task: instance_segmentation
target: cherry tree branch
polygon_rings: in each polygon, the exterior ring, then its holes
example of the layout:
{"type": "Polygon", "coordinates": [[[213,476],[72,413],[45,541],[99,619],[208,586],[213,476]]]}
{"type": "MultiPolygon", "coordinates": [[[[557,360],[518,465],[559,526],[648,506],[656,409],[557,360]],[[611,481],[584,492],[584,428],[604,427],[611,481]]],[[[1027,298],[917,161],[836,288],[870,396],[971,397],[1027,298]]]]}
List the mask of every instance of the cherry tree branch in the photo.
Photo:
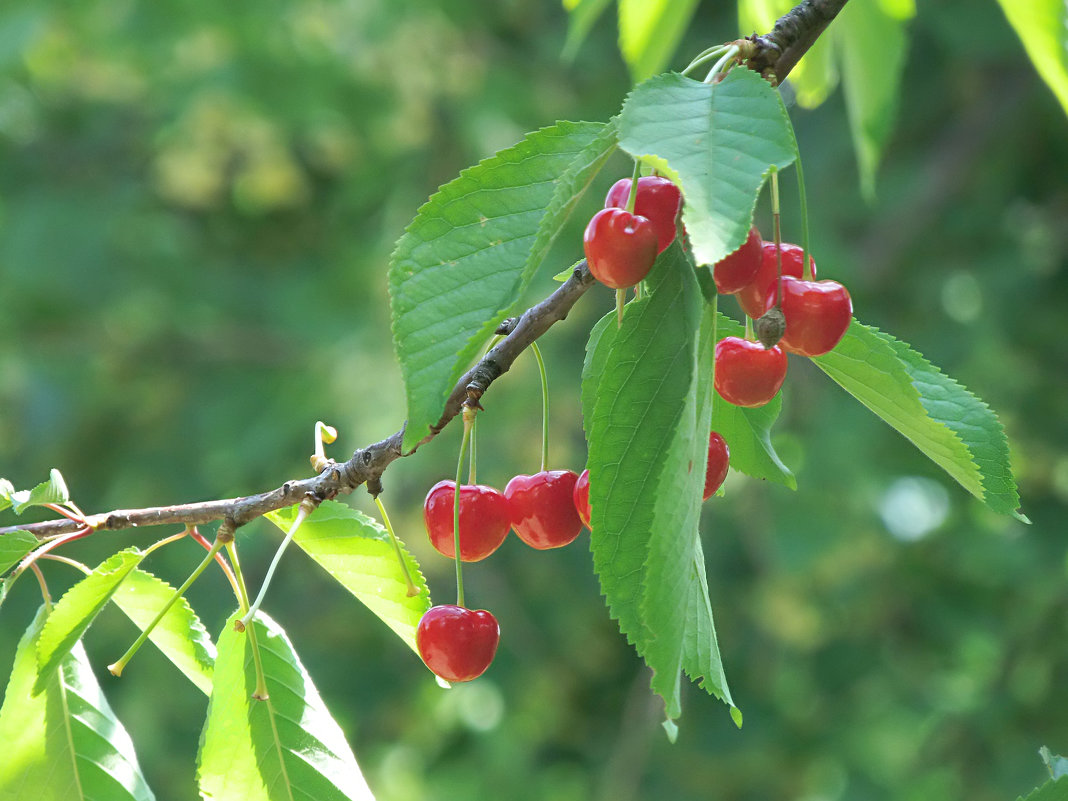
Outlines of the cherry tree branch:
{"type": "Polygon", "coordinates": [[[743,53],[749,67],[760,73],[775,85],[781,83],[846,4],[847,0],[803,0],[799,4],[780,18],[770,33],[762,35],[753,35],[747,38],[743,53]]]}
{"type": "MultiPolygon", "coordinates": [[[[583,260],[575,268],[571,276],[547,298],[526,310],[520,317],[507,319],[496,331],[505,337],[464,375],[455,386],[438,421],[416,447],[406,453],[402,451],[403,428],[387,438],[359,449],[344,463],[329,462],[317,476],[287,482],[272,491],[236,498],[158,507],[114,511],[86,516],[85,524],[96,530],[116,530],[173,524],[200,525],[220,520],[235,529],[268,512],[298,504],[308,495],[323,500],[350,492],[364,483],[374,496],[381,492],[381,476],[388,466],[398,458],[409,456],[439,433],[458,415],[465,400],[478,400],[496,379],[509,370],[517,357],[554,324],[564,319],[578,300],[595,282],[583,260]]],[[[60,535],[83,528],[81,521],[64,519],[0,528],[0,535],[27,530],[42,539],[60,535]]]]}

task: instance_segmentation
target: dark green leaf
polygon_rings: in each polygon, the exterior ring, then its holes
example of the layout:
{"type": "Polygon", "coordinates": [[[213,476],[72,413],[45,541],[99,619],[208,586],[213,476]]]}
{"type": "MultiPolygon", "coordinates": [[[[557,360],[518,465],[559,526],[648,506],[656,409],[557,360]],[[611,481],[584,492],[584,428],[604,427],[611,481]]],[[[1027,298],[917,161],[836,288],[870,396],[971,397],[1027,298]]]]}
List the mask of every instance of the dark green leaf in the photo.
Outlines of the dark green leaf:
{"type": "Polygon", "coordinates": [[[1024,797],[1018,797],[1017,801],[1068,801],[1068,778],[1060,778],[1055,780],[1051,780],[1042,785],[1024,797]]]}
{"type": "Polygon", "coordinates": [[[23,531],[18,531],[0,536],[0,574],[5,572],[33,550],[40,542],[33,534],[23,531]]]}
{"type": "Polygon", "coordinates": [[[577,200],[616,145],[613,124],[563,122],[528,135],[522,142],[469,169],[438,191],[420,210],[393,252],[389,276],[393,339],[404,379],[407,402],[407,425],[402,446],[407,450],[417,445],[439,419],[451,389],[503,318],[514,308],[577,200]]]}
{"type": "MultiPolygon", "coordinates": [[[[338,502],[325,501],[304,521],[293,541],[325,569],[335,579],[383,621],[415,652],[415,630],[419,620],[431,604],[429,590],[417,562],[402,545],[405,562],[419,594],[412,597],[407,596],[407,586],[388,533],[377,522],[358,511],[338,502]]],[[[267,518],[287,532],[295,517],[297,507],[268,514],[267,518]]]]}
{"type": "Polygon", "coordinates": [[[234,632],[233,623],[240,615],[232,615],[219,638],[213,686],[198,755],[198,782],[203,799],[254,801],[305,799],[319,801],[374,800],[342,731],[326,707],[282,628],[261,611],[245,633],[234,632]],[[253,647],[258,648],[268,697],[262,700],[251,698],[257,685],[253,647]]]}
{"type": "Polygon", "coordinates": [[[0,714],[0,741],[3,745],[3,756],[0,760],[0,797],[7,801],[150,801],[154,796],[142,776],[130,737],[112,711],[97,682],[80,642],[62,656],[56,669],[38,692],[36,688],[38,640],[46,623],[47,609],[42,606],[19,644],[0,714]]]}
{"type": "Polygon", "coordinates": [[[721,83],[712,86],[674,74],[656,76],[637,87],[626,100],[619,121],[619,145],[634,157],[646,159],[679,181],[685,198],[683,217],[697,263],[710,265],[741,246],[750,229],[757,196],[771,168],[785,168],[797,158],[797,148],[786,112],[777,91],[750,69],[732,70],[721,83]]]}
{"type": "Polygon", "coordinates": [[[62,661],[78,641],[121,584],[141,561],[144,554],[136,548],[130,548],[113,555],[103,562],[89,575],[70,588],[56,604],[45,624],[37,645],[39,670],[37,681],[34,686],[35,695],[43,690],[62,661]]]}
{"type": "Polygon", "coordinates": [[[618,0],[618,11],[620,50],[630,70],[632,80],[637,83],[657,74],[667,67],[696,10],[697,0],[618,0]]]}
{"type": "MultiPolygon", "coordinates": [[[[184,596],[172,606],[149,635],[149,639],[199,690],[210,695],[212,671],[216,652],[209,634],[184,596]]],[[[154,575],[139,569],[133,569],[119,586],[110,599],[143,631],[173,595],[174,588],[154,575]]]]}
{"type": "Polygon", "coordinates": [[[927,361],[922,355],[891,336],[854,320],[842,341],[831,353],[813,359],[814,363],[851,394],[907,438],[966,489],[999,513],[1016,514],[1019,499],[1009,463],[1008,445],[1001,424],[988,406],[927,361]]]}

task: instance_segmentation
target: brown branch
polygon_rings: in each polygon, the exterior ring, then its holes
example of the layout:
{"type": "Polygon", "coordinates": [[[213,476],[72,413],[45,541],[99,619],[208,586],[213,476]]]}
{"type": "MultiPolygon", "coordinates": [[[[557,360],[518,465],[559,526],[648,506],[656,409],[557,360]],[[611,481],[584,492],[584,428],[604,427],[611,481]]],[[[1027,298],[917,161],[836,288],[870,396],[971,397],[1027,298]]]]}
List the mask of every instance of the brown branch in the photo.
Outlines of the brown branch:
{"type": "Polygon", "coordinates": [[[781,83],[846,4],[847,0],[804,0],[779,19],[770,33],[762,35],[754,34],[743,41],[752,44],[752,48],[746,47],[742,51],[748,66],[761,74],[776,86],[781,83]]]}
{"type": "MultiPolygon", "coordinates": [[[[287,482],[273,491],[243,497],[178,505],[128,510],[116,510],[103,514],[87,516],[86,523],[96,530],[115,530],[173,524],[200,525],[219,520],[228,521],[235,529],[268,512],[300,503],[305,496],[311,495],[321,500],[347,493],[366,482],[372,495],[381,491],[380,477],[393,460],[408,456],[443,430],[460,411],[462,403],[469,397],[480,398],[495,380],[509,370],[517,357],[554,324],[564,319],[577,301],[595,282],[584,261],[575,266],[573,275],[546,299],[526,310],[521,317],[508,319],[497,330],[504,338],[462,377],[452,391],[440,419],[410,452],[402,452],[403,428],[386,439],[357,450],[347,462],[329,464],[315,477],[287,482]]],[[[22,530],[43,537],[51,537],[82,528],[80,521],[61,519],[24,525],[0,528],[0,535],[22,530]]]]}

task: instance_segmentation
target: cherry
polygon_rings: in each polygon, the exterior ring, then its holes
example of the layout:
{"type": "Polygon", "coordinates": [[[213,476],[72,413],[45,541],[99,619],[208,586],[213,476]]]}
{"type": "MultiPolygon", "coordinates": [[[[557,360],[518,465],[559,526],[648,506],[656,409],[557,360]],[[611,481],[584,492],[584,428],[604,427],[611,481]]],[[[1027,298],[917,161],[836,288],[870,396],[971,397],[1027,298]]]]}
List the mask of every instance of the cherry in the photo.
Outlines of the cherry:
{"type": "Polygon", "coordinates": [[[575,484],[573,494],[573,501],[577,512],[582,522],[586,527],[590,528],[589,478],[589,470],[585,469],[579,476],[575,484]]]}
{"type": "Polygon", "coordinates": [[[736,406],[755,407],[768,403],[776,394],[784,382],[787,366],[787,355],[777,346],[767,349],[759,343],[735,337],[726,337],[717,343],[715,349],[715,373],[714,386],[723,399],[736,406]]]}
{"type": "MultiPolygon", "coordinates": [[[[634,213],[649,219],[655,229],[658,242],[658,254],[663,251],[674,241],[677,231],[676,222],[681,206],[682,198],[678,186],[669,179],[658,176],[639,177],[635,201],[634,213]]],[[[631,178],[624,178],[616,182],[609,191],[604,204],[606,208],[626,208],[632,184],[631,178]]]]}
{"type": "Polygon", "coordinates": [[[715,264],[713,270],[713,276],[718,292],[725,294],[736,294],[753,282],[762,263],[762,239],[758,230],[754,225],[750,230],[746,240],[739,248],[715,264]]]}
{"type": "Polygon", "coordinates": [[[419,654],[429,669],[438,676],[450,682],[463,682],[472,680],[484,673],[493,660],[500,639],[500,632],[497,620],[488,610],[471,610],[457,605],[439,605],[431,608],[421,617],[416,630],[416,643],[419,654]]]}
{"type": "Polygon", "coordinates": [[[729,449],[723,437],[719,433],[712,431],[710,435],[703,500],[707,500],[717,491],[724,481],[729,469],[729,449]]]}
{"type": "MultiPolygon", "coordinates": [[[[843,285],[831,280],[807,281],[785,275],[782,280],[782,297],[781,306],[785,321],[785,330],[780,343],[785,350],[805,356],[819,356],[832,350],[843,337],[851,322],[852,306],[850,295],[843,285]]],[[[773,283],[768,295],[768,303],[774,305],[776,288],[773,283]]]]}
{"type": "MultiPolygon", "coordinates": [[[[461,561],[472,562],[482,560],[492,553],[501,545],[511,526],[510,507],[503,494],[491,487],[480,485],[460,485],[460,539],[461,561]]],[[[424,520],[429,538],[436,550],[450,558],[454,558],[453,512],[455,489],[455,481],[443,480],[434,485],[429,491],[424,503],[424,520]]]]}
{"type": "Polygon", "coordinates": [[[654,225],[646,218],[618,208],[607,208],[597,212],[591,219],[584,233],[584,249],[589,269],[596,279],[606,286],[616,289],[624,289],[636,284],[645,278],[655,261],[657,254],[657,235],[654,225]]]}
{"type": "MultiPolygon", "coordinates": [[[[778,276],[774,242],[762,243],[761,264],[753,281],[736,295],[743,310],[750,318],[757,319],[774,305],[774,299],[768,304],[769,288],[774,287],[778,276]]],[[[799,279],[803,276],[802,264],[803,250],[799,246],[782,242],[782,276],[790,275],[799,279]]],[[[811,254],[809,260],[813,279],[816,274],[816,266],[811,254]]]]}
{"type": "Polygon", "coordinates": [[[503,493],[510,505],[512,526],[522,541],[537,549],[547,549],[565,546],[574,540],[582,530],[582,524],[573,499],[578,476],[572,470],[542,471],[531,476],[519,475],[510,480],[503,493]]]}

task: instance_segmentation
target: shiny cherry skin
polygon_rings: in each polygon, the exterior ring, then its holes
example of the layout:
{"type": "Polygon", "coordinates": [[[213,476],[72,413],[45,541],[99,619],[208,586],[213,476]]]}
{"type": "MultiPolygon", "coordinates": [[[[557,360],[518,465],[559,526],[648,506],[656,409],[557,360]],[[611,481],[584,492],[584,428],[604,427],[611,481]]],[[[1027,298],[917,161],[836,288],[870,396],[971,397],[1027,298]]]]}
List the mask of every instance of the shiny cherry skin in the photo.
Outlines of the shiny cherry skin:
{"type": "Polygon", "coordinates": [[[740,292],[755,280],[762,263],[762,238],[757,228],[752,226],[746,240],[739,248],[715,264],[713,268],[713,276],[718,292],[722,294],[734,294],[740,292]]]}
{"type": "MultiPolygon", "coordinates": [[[[461,561],[470,562],[480,561],[495,551],[504,540],[511,526],[511,518],[509,505],[503,494],[491,487],[480,485],[461,485],[460,496],[460,537],[461,561]]],[[[430,541],[437,551],[450,558],[454,558],[453,510],[455,487],[455,481],[443,480],[433,486],[426,497],[424,504],[424,521],[430,541]]]]}
{"type": "Polygon", "coordinates": [[[574,491],[578,476],[571,470],[542,471],[533,475],[518,475],[510,480],[503,493],[510,506],[512,527],[521,540],[532,547],[541,550],[562,547],[572,542],[582,530],[582,524],[574,503],[574,491]]]}
{"type": "MultiPolygon", "coordinates": [[[[768,302],[769,288],[774,288],[778,274],[776,263],[775,246],[773,242],[764,242],[762,246],[760,267],[753,281],[736,295],[743,310],[750,318],[757,319],[774,305],[774,300],[768,302]]],[[[799,246],[782,242],[782,276],[789,275],[799,279],[803,276],[802,261],[803,250],[799,246]]],[[[809,261],[813,280],[816,275],[816,265],[810,253],[809,261]]]]}
{"type": "MultiPolygon", "coordinates": [[[[658,244],[658,254],[666,249],[674,240],[677,234],[676,221],[681,208],[682,198],[678,186],[669,179],[658,176],[639,177],[635,201],[634,213],[649,219],[655,228],[658,244]]],[[[626,208],[632,182],[630,178],[624,178],[616,182],[608,192],[605,202],[605,208],[626,208]]]]}
{"type": "MultiPolygon", "coordinates": [[[[833,280],[809,281],[784,275],[782,283],[782,309],[785,321],[785,330],[780,345],[789,352],[811,357],[825,354],[834,348],[843,337],[851,322],[852,314],[851,298],[846,288],[833,280]]],[[[769,290],[768,300],[770,305],[775,304],[775,288],[774,283],[769,290]]]]}
{"type": "Polygon", "coordinates": [[[585,469],[579,476],[575,484],[573,495],[573,501],[577,512],[583,524],[590,529],[589,477],[589,470],[585,469]]]}
{"type": "Polygon", "coordinates": [[[715,346],[715,370],[714,385],[721,397],[733,405],[744,407],[758,407],[764,405],[774,398],[784,382],[787,368],[787,355],[777,345],[767,350],[759,343],[735,337],[726,337],[715,346]]]}
{"type": "Polygon", "coordinates": [[[433,606],[420,619],[416,632],[416,643],[419,654],[429,669],[438,676],[450,682],[464,682],[472,680],[483,674],[492,662],[499,643],[500,631],[496,618],[487,610],[472,610],[454,605],[433,606]]]}
{"type": "Polygon", "coordinates": [[[720,434],[713,431],[710,435],[703,500],[707,500],[717,491],[724,481],[729,469],[729,449],[726,442],[720,434]]]}
{"type": "Polygon", "coordinates": [[[609,288],[620,289],[631,287],[644,279],[652,267],[657,255],[657,235],[654,225],[646,218],[618,208],[607,208],[597,212],[591,219],[584,233],[584,249],[588,266],[594,277],[609,288]]]}

